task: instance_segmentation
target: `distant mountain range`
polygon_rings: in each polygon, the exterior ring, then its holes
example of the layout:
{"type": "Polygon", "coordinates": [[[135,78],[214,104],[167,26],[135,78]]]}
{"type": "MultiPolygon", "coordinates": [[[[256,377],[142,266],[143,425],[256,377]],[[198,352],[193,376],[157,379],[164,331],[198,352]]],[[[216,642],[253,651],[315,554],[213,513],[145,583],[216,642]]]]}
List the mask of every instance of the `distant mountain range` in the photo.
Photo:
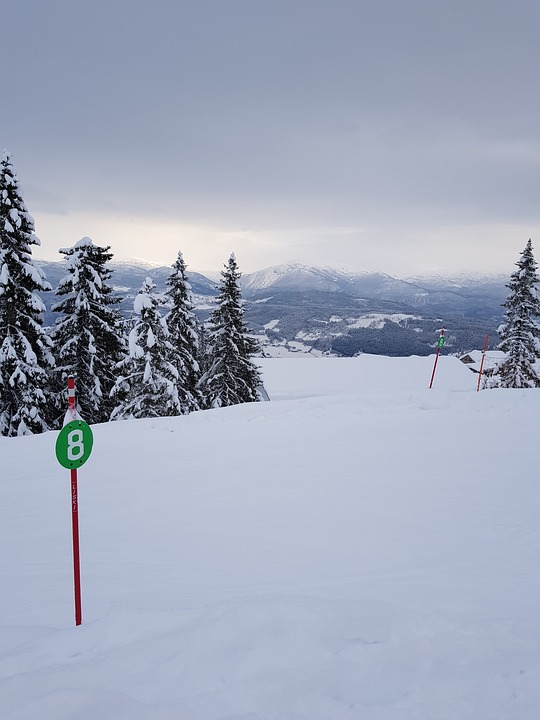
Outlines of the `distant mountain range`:
{"type": "MultiPolygon", "coordinates": [[[[278,355],[297,353],[352,355],[362,352],[391,355],[429,354],[433,352],[441,326],[446,326],[446,352],[461,353],[483,346],[486,334],[490,335],[490,348],[498,342],[496,328],[501,322],[508,278],[504,276],[417,277],[401,280],[384,273],[363,272],[351,273],[335,269],[290,264],[275,266],[244,275],[241,282],[246,305],[246,318],[252,329],[262,340],[267,354],[278,355]]],[[[122,300],[120,307],[124,315],[130,316],[134,298],[146,276],[151,277],[159,289],[163,291],[171,268],[141,263],[112,262],[113,284],[122,300]]],[[[217,287],[216,282],[197,272],[187,272],[201,321],[208,316],[217,287]]],[[[65,274],[63,262],[39,262],[54,288],[65,274]]],[[[46,324],[54,323],[54,314],[48,310],[46,324]]],[[[44,297],[49,308],[55,299],[44,297]]]]}

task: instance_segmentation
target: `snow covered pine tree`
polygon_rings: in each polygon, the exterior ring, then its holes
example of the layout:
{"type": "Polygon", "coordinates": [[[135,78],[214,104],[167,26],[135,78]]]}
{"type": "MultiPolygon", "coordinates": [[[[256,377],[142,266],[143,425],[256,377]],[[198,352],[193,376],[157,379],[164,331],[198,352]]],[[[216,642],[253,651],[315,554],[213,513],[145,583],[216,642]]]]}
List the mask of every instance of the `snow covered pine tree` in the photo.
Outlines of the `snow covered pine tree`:
{"type": "Polygon", "coordinates": [[[197,385],[200,375],[200,366],[198,361],[199,345],[199,334],[198,323],[193,311],[193,306],[191,290],[186,274],[186,266],[180,251],[173,267],[173,271],[167,279],[168,288],[167,293],[171,308],[166,317],[167,326],[170,334],[169,339],[175,351],[173,362],[178,371],[178,378],[177,383],[179,398],[184,415],[202,407],[202,397],[197,385]]]}
{"type": "Polygon", "coordinates": [[[122,320],[120,314],[111,307],[120,301],[112,295],[113,289],[107,282],[112,275],[106,264],[113,257],[109,247],[104,248],[94,245],[90,238],[84,237],[71,248],[59,250],[66,258],[67,275],[59,282],[56,294],[65,298],[53,306],[53,310],[64,315],[57,319],[52,334],[56,364],[54,385],[58,420],[63,418],[65,410],[65,389],[67,377],[73,375],[76,379],[77,397],[82,417],[88,423],[108,422],[113,408],[110,393],[117,377],[117,364],[124,356],[125,345],[122,335],[122,320]]]}
{"type": "Polygon", "coordinates": [[[540,377],[535,364],[540,357],[540,304],[537,293],[536,286],[539,281],[536,270],[537,264],[534,257],[530,238],[517,264],[518,270],[513,273],[507,286],[510,291],[506,301],[503,305],[506,309],[504,323],[500,326],[498,331],[501,338],[500,349],[507,353],[506,359],[500,364],[490,386],[509,388],[531,388],[540,386],[540,377]]]}
{"type": "Polygon", "coordinates": [[[0,435],[12,436],[39,433],[49,429],[48,408],[46,394],[48,383],[48,370],[54,365],[50,339],[43,328],[42,313],[46,308],[36,291],[46,291],[52,289],[42,271],[31,258],[31,245],[40,245],[40,241],[34,234],[34,222],[23,201],[9,153],[5,150],[0,163],[0,435]]]}
{"type": "Polygon", "coordinates": [[[178,393],[178,371],[174,363],[175,352],[170,340],[166,321],[158,309],[160,299],[155,292],[155,284],[147,277],[134,301],[135,322],[128,339],[129,354],[118,366],[121,374],[113,389],[113,397],[117,397],[118,401],[110,420],[181,415],[183,410],[178,393]]]}
{"type": "Polygon", "coordinates": [[[207,408],[226,406],[261,400],[257,389],[261,384],[260,370],[251,359],[254,354],[260,351],[259,343],[248,335],[247,327],[244,320],[243,304],[239,282],[241,276],[233,253],[223,271],[217,299],[217,307],[212,313],[208,324],[207,347],[207,368],[200,383],[207,408]]]}

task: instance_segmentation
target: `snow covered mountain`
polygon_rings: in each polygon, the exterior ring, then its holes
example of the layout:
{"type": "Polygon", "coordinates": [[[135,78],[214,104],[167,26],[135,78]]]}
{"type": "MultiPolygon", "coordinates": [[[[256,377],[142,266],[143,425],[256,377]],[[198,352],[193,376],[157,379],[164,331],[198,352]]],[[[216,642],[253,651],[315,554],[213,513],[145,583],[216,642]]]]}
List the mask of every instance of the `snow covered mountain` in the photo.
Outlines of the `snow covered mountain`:
{"type": "Polygon", "coordinates": [[[418,288],[414,283],[410,283],[380,272],[357,272],[353,273],[342,270],[326,267],[308,266],[300,264],[289,264],[274,266],[252,273],[244,275],[242,279],[242,287],[246,296],[259,292],[273,290],[303,292],[319,291],[371,296],[375,295],[392,299],[395,294],[408,299],[418,292],[418,288]]]}
{"type": "Polygon", "coordinates": [[[490,334],[492,346],[497,342],[496,329],[502,317],[501,304],[506,297],[505,279],[498,277],[461,277],[459,285],[455,278],[416,278],[412,281],[399,279],[384,273],[350,273],[338,270],[297,265],[281,265],[243,276],[243,290],[247,303],[247,317],[260,334],[263,343],[294,351],[350,355],[365,352],[393,355],[423,355],[431,353],[442,326],[447,327],[447,351],[458,353],[483,345],[486,334],[490,334]]]}
{"type": "MultiPolygon", "coordinates": [[[[442,324],[448,328],[447,350],[458,353],[483,346],[486,333],[496,342],[496,329],[502,318],[501,304],[506,296],[505,278],[501,276],[419,277],[405,280],[380,272],[347,272],[342,270],[295,264],[275,266],[242,276],[243,295],[246,300],[246,318],[270,352],[302,352],[352,355],[362,352],[393,355],[430,354],[442,324]]],[[[127,317],[131,313],[134,298],[146,276],[150,276],[160,290],[164,290],[171,267],[128,261],[111,263],[113,273],[112,282],[122,300],[120,309],[127,317]]],[[[211,308],[217,285],[215,281],[195,272],[187,272],[193,289],[200,319],[205,320],[211,308]]],[[[64,272],[63,264],[41,262],[51,284],[56,287],[64,272]]],[[[47,324],[54,323],[54,314],[49,312],[46,317],[47,324]]],[[[54,299],[44,298],[49,306],[54,299]]]]}
{"type": "Polygon", "coordinates": [[[448,274],[436,273],[417,275],[404,278],[405,281],[425,287],[430,287],[434,288],[441,287],[453,287],[457,289],[470,288],[476,285],[483,285],[487,283],[496,283],[507,284],[509,277],[501,273],[485,274],[477,272],[461,272],[448,274]]]}
{"type": "Polygon", "coordinates": [[[253,273],[245,274],[242,279],[242,287],[245,293],[249,294],[272,289],[301,291],[316,290],[327,292],[344,292],[350,289],[351,276],[343,271],[330,268],[313,267],[300,264],[287,264],[270,267],[253,273]]]}
{"type": "Polygon", "coordinates": [[[467,314],[473,305],[477,306],[473,314],[483,313],[491,316],[494,303],[497,307],[496,313],[506,294],[505,287],[506,278],[502,276],[480,276],[476,275],[455,277],[433,276],[405,280],[380,272],[347,272],[330,268],[312,267],[298,264],[274,266],[242,277],[242,286],[246,297],[256,296],[266,292],[284,291],[300,293],[313,292],[340,293],[353,296],[368,302],[382,301],[405,304],[411,308],[428,308],[434,312],[455,312],[467,314]]]}

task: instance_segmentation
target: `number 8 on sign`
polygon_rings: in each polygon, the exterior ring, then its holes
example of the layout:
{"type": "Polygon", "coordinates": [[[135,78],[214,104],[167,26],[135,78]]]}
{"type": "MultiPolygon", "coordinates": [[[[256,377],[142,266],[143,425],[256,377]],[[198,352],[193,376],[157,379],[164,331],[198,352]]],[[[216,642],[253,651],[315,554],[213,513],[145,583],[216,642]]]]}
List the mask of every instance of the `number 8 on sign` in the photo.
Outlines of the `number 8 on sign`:
{"type": "Polygon", "coordinates": [[[78,461],[84,454],[84,448],[83,433],[81,429],[70,430],[67,436],[68,445],[67,448],[67,456],[69,461],[78,461]]]}
{"type": "Polygon", "coordinates": [[[56,456],[59,463],[64,467],[68,469],[74,469],[82,466],[87,460],[91,453],[93,442],[93,435],[90,426],[86,423],[80,420],[76,420],[69,423],[60,431],[56,444],[56,456]]]}

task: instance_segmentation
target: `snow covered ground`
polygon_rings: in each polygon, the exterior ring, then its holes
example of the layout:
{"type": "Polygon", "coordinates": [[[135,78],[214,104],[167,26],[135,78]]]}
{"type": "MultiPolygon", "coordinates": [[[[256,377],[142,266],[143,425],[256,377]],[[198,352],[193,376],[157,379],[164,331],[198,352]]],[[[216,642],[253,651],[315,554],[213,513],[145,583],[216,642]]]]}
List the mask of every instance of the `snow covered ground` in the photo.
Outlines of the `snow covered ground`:
{"type": "Polygon", "coordinates": [[[1,475],[0,490],[0,717],[5,720],[536,720],[540,715],[540,485],[537,469],[540,391],[476,390],[476,376],[454,358],[441,357],[433,390],[427,390],[434,358],[388,358],[363,355],[357,358],[265,359],[263,363],[265,385],[273,401],[191,414],[182,418],[122,422],[95,426],[93,456],[79,472],[83,626],[74,628],[72,579],[69,472],[55,462],[55,433],[26,438],[0,438],[1,475]]]}

